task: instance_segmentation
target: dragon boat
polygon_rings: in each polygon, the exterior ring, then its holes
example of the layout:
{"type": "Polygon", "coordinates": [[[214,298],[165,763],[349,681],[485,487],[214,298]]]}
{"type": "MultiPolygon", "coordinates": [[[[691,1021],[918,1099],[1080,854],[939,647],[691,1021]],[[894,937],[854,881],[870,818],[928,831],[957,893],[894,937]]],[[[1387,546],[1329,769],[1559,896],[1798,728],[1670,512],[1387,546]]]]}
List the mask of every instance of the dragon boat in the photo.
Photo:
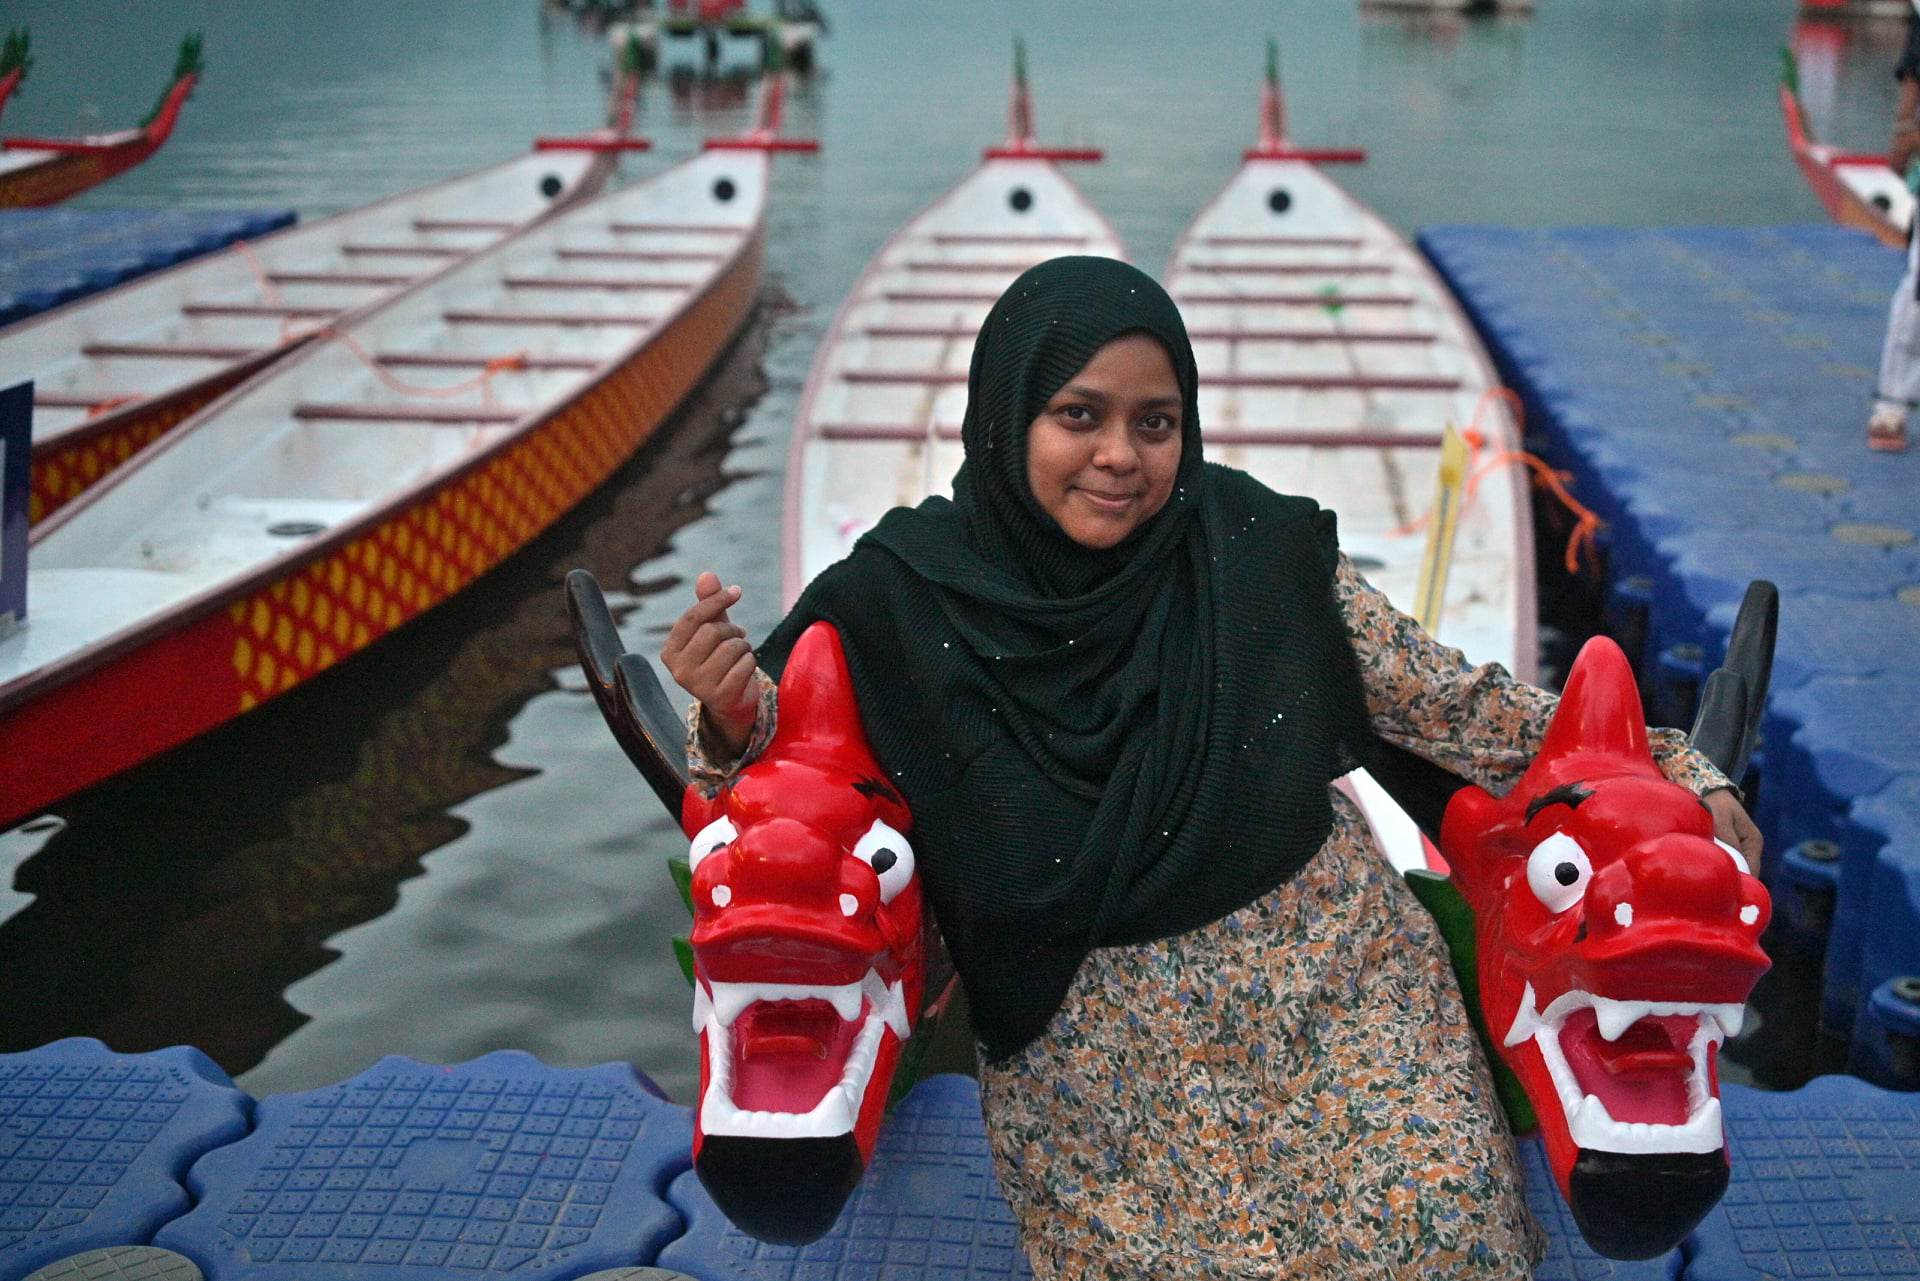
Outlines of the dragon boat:
{"type": "Polygon", "coordinates": [[[1023,47],[1016,46],[1008,132],[970,175],[897,230],[868,263],[832,321],[803,389],[789,450],[783,517],[783,592],[789,604],[816,572],[841,558],[887,509],[944,489],[962,459],[960,431],[973,338],[992,303],[1024,269],[1063,253],[1127,257],[1119,234],[1058,168],[1061,163],[1098,161],[1097,149],[1048,147],[1035,142],[1023,47]]]}
{"type": "Polygon", "coordinates": [[[617,85],[609,127],[576,139],[544,138],[525,156],[405,192],[156,273],[0,331],[0,385],[33,380],[35,419],[29,520],[37,524],[219,395],[318,334],[392,298],[397,292],[598,191],[621,153],[648,145],[629,134],[638,79],[630,68],[617,85]]]}
{"type": "MultiPolygon", "coordinates": [[[[200,37],[194,34],[182,40],[172,78],[154,110],[136,127],[106,134],[66,138],[9,137],[0,142],[0,207],[29,207],[55,204],[87,190],[145,161],[168,141],[202,68],[200,37]]],[[[0,76],[0,106],[24,76],[27,67],[25,34],[18,43],[20,59],[0,76]]]]}
{"type": "Polygon", "coordinates": [[[1835,222],[1865,230],[1890,246],[1904,249],[1914,214],[1914,197],[1901,176],[1894,171],[1883,154],[1849,152],[1813,141],[1808,128],[1800,92],[1798,67],[1792,49],[1783,49],[1779,97],[1790,154],[1810,189],[1835,222]]]}
{"type": "Polygon", "coordinates": [[[0,114],[4,113],[6,104],[24,79],[31,62],[29,33],[25,28],[10,30],[0,43],[0,114]]]}
{"type": "Polygon", "coordinates": [[[1276,48],[1270,42],[1259,113],[1259,137],[1232,178],[1183,230],[1167,266],[1166,284],[1187,322],[1200,374],[1200,412],[1209,459],[1246,471],[1276,490],[1307,495],[1339,514],[1341,545],[1373,584],[1411,614],[1420,600],[1427,529],[1422,517],[1435,493],[1445,427],[1473,428],[1484,477],[1458,515],[1451,570],[1428,629],[1478,662],[1500,661],[1522,680],[1534,680],[1538,660],[1532,523],[1523,469],[1491,464],[1519,449],[1518,429],[1479,337],[1433,270],[1399,233],[1330,178],[1323,167],[1364,161],[1360,150],[1303,148],[1288,139],[1276,48]]]}
{"type": "Polygon", "coordinates": [[[773,80],[760,127],[743,137],[720,139],[679,165],[533,226],[353,318],[214,403],[37,529],[29,562],[29,622],[0,644],[0,827],[13,823],[80,789],[231,719],[318,675],[455,593],[543,530],[599,484],[665,420],[737,334],[760,296],[770,156],[813,144],[777,137],[781,81],[773,80]]]}

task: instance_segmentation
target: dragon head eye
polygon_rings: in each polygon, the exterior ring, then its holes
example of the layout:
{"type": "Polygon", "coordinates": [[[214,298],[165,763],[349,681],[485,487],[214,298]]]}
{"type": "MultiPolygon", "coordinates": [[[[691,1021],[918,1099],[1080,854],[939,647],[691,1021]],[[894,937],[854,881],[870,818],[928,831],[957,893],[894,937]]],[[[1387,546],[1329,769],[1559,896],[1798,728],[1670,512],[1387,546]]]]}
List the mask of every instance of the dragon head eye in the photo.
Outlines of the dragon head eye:
{"type": "Polygon", "coordinates": [[[890,903],[914,876],[915,864],[911,845],[903,835],[882,821],[876,820],[855,846],[853,856],[868,864],[879,878],[881,903],[890,903]]]}
{"type": "Polygon", "coordinates": [[[1526,874],[1529,887],[1537,899],[1552,913],[1561,913],[1581,900],[1592,877],[1592,869],[1588,857],[1577,841],[1563,832],[1557,832],[1542,840],[1529,855],[1526,874]]]}
{"type": "Polygon", "coordinates": [[[706,825],[692,840],[689,853],[689,870],[697,870],[701,862],[709,855],[731,843],[738,835],[734,825],[729,818],[723,816],[706,825]]]}
{"type": "Polygon", "coordinates": [[[1716,837],[1714,843],[1727,853],[1741,873],[1751,875],[1751,870],[1748,861],[1736,847],[1716,837]]]}

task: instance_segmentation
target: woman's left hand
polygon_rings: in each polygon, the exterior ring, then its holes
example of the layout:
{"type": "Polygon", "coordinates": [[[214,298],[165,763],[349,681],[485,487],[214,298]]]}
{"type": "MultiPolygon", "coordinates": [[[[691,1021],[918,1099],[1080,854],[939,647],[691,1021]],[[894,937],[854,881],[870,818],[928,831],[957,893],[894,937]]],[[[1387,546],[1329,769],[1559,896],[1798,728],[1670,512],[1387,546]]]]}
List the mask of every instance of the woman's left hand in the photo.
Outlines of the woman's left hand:
{"type": "Polygon", "coordinates": [[[1763,841],[1761,835],[1733,790],[1729,788],[1721,788],[1704,795],[1701,799],[1713,816],[1716,838],[1738,849],[1746,859],[1754,875],[1760,875],[1763,841]]]}

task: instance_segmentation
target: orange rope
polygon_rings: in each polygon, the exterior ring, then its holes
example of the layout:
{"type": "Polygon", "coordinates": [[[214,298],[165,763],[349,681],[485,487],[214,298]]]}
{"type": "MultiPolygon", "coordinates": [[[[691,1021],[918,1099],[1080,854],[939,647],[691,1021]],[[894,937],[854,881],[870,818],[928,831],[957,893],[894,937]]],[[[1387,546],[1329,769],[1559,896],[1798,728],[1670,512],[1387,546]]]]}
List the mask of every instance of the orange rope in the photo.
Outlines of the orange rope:
{"type": "Polygon", "coordinates": [[[331,339],[340,343],[390,389],[405,395],[427,398],[452,398],[460,396],[477,387],[484,405],[492,407],[496,404],[492,389],[492,378],[501,371],[525,369],[529,351],[525,349],[488,359],[474,377],[457,384],[431,387],[408,383],[394,376],[379,364],[377,360],[351,333],[328,326],[316,331],[315,337],[321,340],[331,339]]]}
{"type": "Polygon", "coordinates": [[[1565,485],[1572,474],[1554,470],[1538,456],[1523,450],[1500,451],[1485,462],[1469,480],[1467,502],[1471,503],[1480,479],[1497,467],[1520,462],[1532,470],[1534,484],[1545,487],[1577,520],[1566,545],[1564,563],[1569,574],[1578,574],[1581,548],[1593,550],[1595,534],[1605,525],[1594,512],[1572,497],[1565,485]]]}
{"type": "MultiPolygon", "coordinates": [[[[1483,391],[1477,400],[1467,428],[1460,434],[1470,449],[1469,462],[1476,460],[1488,437],[1480,424],[1490,402],[1504,399],[1510,403],[1517,424],[1523,416],[1524,411],[1517,395],[1503,387],[1492,387],[1483,391]]],[[[1392,531],[1392,536],[1404,536],[1421,530],[1432,520],[1433,512],[1430,506],[1423,514],[1392,531]]]]}
{"type": "MultiPolygon", "coordinates": [[[[245,239],[236,239],[231,246],[247,266],[255,278],[256,284],[266,305],[276,307],[286,307],[284,298],[245,239]]],[[[285,346],[292,338],[292,317],[283,315],[280,321],[279,343],[285,346]]]]}
{"type": "MultiPolygon", "coordinates": [[[[1593,551],[1595,537],[1604,524],[1597,514],[1574,498],[1566,487],[1572,473],[1557,471],[1536,455],[1521,449],[1500,450],[1484,460],[1478,458],[1488,439],[1480,425],[1482,416],[1491,400],[1504,400],[1510,406],[1516,429],[1524,422],[1524,408],[1517,394],[1504,386],[1484,390],[1476,405],[1468,428],[1462,433],[1475,464],[1469,474],[1462,511],[1472,504],[1482,479],[1500,467],[1519,464],[1532,470],[1532,483],[1548,490],[1575,518],[1575,525],[1566,545],[1564,563],[1569,574],[1578,574],[1581,550],[1593,551]]],[[[1393,531],[1395,537],[1413,533],[1429,524],[1434,514],[1431,507],[1418,518],[1393,531]]]]}
{"type": "Polygon", "coordinates": [[[112,397],[87,407],[86,418],[90,420],[100,417],[120,407],[144,399],[141,395],[125,394],[112,397]]]}
{"type": "MultiPolygon", "coordinates": [[[[501,371],[525,369],[529,350],[524,349],[486,360],[477,376],[457,384],[429,387],[406,383],[392,375],[348,332],[324,324],[300,336],[324,340],[330,338],[342,344],[384,384],[400,394],[425,398],[454,398],[478,387],[484,405],[491,408],[497,404],[493,394],[492,378],[501,371]]],[[[252,272],[264,299],[270,306],[285,307],[285,300],[245,240],[235,240],[232,245],[252,272]]],[[[284,345],[292,336],[290,315],[281,320],[280,341],[284,345]]]]}

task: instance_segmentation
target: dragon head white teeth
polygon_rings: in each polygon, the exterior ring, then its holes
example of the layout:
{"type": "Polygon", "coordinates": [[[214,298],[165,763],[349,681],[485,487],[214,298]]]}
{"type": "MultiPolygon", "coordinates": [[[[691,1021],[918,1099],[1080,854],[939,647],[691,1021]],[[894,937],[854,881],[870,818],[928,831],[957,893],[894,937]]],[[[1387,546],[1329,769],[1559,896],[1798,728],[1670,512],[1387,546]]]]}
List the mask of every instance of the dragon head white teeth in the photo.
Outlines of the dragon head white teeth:
{"type": "Polygon", "coordinates": [[[1621,1001],[1595,996],[1593,1002],[1598,1030],[1603,1038],[1609,1042],[1616,1041],[1631,1025],[1647,1015],[1651,1007],[1647,1001],[1621,1001]]]}

